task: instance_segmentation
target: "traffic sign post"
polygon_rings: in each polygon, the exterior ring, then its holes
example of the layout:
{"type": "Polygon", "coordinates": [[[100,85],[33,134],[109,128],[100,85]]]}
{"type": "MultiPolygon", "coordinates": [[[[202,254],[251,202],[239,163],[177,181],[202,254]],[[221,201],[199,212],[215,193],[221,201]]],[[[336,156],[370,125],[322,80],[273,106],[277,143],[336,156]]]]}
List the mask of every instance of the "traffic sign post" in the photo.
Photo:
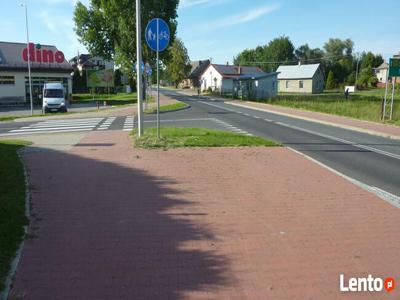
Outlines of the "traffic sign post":
{"type": "Polygon", "coordinates": [[[389,120],[392,120],[393,116],[394,96],[396,80],[396,77],[400,77],[400,59],[398,58],[392,58],[390,59],[389,60],[389,69],[387,73],[384,103],[382,120],[385,120],[387,112],[388,113],[389,113],[389,120]],[[392,88],[392,92],[390,104],[388,102],[387,100],[388,88],[389,77],[391,77],[392,88]],[[389,105],[390,105],[390,111],[389,112],[387,107],[389,105]]]}
{"type": "MultiPolygon", "coordinates": [[[[137,63],[137,92],[138,114],[138,136],[140,137],[144,134],[143,121],[143,112],[142,89],[142,70],[137,63]]],[[[137,52],[136,54],[138,63],[142,61],[141,42],[141,5],[140,0],[136,0],[136,48],[137,52]]]]}
{"type": "Polygon", "coordinates": [[[155,18],[150,21],[147,26],[145,31],[145,35],[146,41],[150,49],[156,52],[157,77],[157,138],[160,139],[160,110],[159,87],[159,52],[164,51],[168,46],[170,39],[170,31],[168,26],[166,22],[159,18],[155,18]]]}

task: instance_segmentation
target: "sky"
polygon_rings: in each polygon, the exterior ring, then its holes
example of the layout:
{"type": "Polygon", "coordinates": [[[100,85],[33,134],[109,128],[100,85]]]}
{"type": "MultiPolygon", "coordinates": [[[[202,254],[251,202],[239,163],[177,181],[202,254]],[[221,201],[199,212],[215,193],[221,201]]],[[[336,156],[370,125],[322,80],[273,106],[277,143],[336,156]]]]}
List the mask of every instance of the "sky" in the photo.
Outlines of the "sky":
{"type": "MultiPolygon", "coordinates": [[[[400,0],[394,0],[322,0],[181,0],[178,9],[178,29],[177,36],[182,39],[187,48],[191,60],[210,59],[215,63],[233,62],[233,57],[243,50],[266,44],[275,37],[288,36],[296,47],[306,43],[311,47],[322,47],[329,38],[351,38],[355,44],[355,51],[371,51],[387,58],[400,51],[400,33],[398,23],[400,8],[400,0]]],[[[65,54],[66,58],[71,58],[77,54],[86,52],[85,47],[79,43],[73,29],[73,11],[76,0],[27,0],[30,40],[35,43],[54,45],[65,54]]],[[[25,0],[0,0],[0,41],[19,42],[26,42],[25,19],[24,8],[19,5],[25,0]]],[[[81,0],[86,6],[91,0],[81,0]]]]}

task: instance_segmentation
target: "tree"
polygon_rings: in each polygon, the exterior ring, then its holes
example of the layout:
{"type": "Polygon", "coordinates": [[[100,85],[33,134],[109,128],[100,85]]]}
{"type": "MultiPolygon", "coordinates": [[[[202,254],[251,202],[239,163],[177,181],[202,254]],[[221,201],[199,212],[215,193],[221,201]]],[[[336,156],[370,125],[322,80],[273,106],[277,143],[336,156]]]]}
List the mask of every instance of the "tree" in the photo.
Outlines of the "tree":
{"type": "Polygon", "coordinates": [[[313,60],[317,62],[324,56],[324,51],[319,48],[313,48],[315,49],[310,48],[308,44],[304,44],[299,47],[295,50],[295,53],[297,60],[304,62],[308,61],[313,60]]]}
{"type": "Polygon", "coordinates": [[[275,71],[279,66],[279,65],[295,61],[294,46],[290,39],[285,36],[281,36],[283,37],[276,38],[268,43],[269,44],[265,47],[264,54],[265,61],[274,62],[264,67],[265,70],[270,71],[275,71]]]}
{"type": "MultiPolygon", "coordinates": [[[[74,13],[75,31],[81,41],[88,49],[90,53],[98,55],[108,59],[113,59],[117,65],[121,66],[123,72],[133,78],[133,66],[136,61],[136,17],[135,0],[91,0],[88,8],[78,1],[75,7],[74,13]]],[[[147,24],[149,20],[158,17],[163,18],[168,24],[170,28],[171,42],[173,42],[176,33],[177,21],[177,8],[179,0],[165,0],[161,1],[141,1],[142,19],[142,24],[147,24]]],[[[147,46],[144,46],[144,40],[142,40],[143,48],[143,61],[155,60],[155,54],[149,50],[147,46]]],[[[160,54],[161,59],[168,59],[168,51],[165,51],[160,54]]],[[[145,26],[142,26],[142,36],[144,37],[145,26]]]]}
{"type": "Polygon", "coordinates": [[[375,55],[371,52],[366,52],[368,53],[363,52],[360,59],[361,62],[360,67],[362,69],[369,68],[367,67],[375,68],[381,65],[383,62],[384,61],[381,55],[375,55]]]}
{"type": "Polygon", "coordinates": [[[333,71],[331,70],[328,75],[326,83],[326,89],[331,90],[329,89],[334,89],[336,86],[336,82],[335,80],[333,71]]]}
{"type": "Polygon", "coordinates": [[[350,39],[343,40],[336,38],[330,38],[328,42],[325,43],[324,47],[326,55],[327,58],[331,60],[337,60],[341,58],[343,56],[350,56],[352,53],[354,45],[354,42],[350,39]]]}
{"type": "Polygon", "coordinates": [[[188,77],[191,67],[190,60],[186,49],[182,41],[178,37],[171,46],[169,50],[171,58],[167,64],[167,70],[171,80],[175,84],[176,88],[180,82],[184,79],[188,77]]]}

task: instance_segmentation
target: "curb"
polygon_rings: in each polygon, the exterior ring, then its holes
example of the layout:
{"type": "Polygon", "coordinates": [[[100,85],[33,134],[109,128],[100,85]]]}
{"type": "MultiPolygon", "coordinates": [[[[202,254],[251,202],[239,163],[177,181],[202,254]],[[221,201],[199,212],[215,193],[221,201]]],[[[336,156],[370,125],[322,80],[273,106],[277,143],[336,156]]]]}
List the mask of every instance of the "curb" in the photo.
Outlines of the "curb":
{"type": "MultiPolygon", "coordinates": [[[[171,112],[175,112],[183,110],[189,109],[192,107],[189,105],[185,107],[172,110],[164,111],[160,111],[160,114],[170,113],[171,112]]],[[[150,115],[154,115],[158,112],[154,111],[156,112],[145,113],[145,114],[150,115]]]]}
{"type": "Polygon", "coordinates": [[[271,113],[284,116],[290,117],[321,124],[347,129],[363,133],[365,133],[373,135],[396,140],[400,140],[400,136],[388,134],[382,132],[371,130],[365,129],[358,127],[347,125],[332,122],[319,120],[317,119],[307,117],[299,116],[293,114],[275,111],[264,108],[259,108],[237,103],[224,102],[224,103],[235,106],[242,107],[259,111],[262,111],[271,113]]]}
{"type": "MultiPolygon", "coordinates": [[[[26,237],[27,236],[29,223],[24,226],[24,235],[22,240],[17,250],[14,258],[11,263],[11,267],[8,275],[5,281],[5,289],[0,294],[0,300],[7,300],[9,295],[16,272],[23,250],[26,237]]],[[[22,155],[23,151],[25,151],[25,147],[17,151],[17,154],[22,164],[23,168],[24,175],[25,181],[25,215],[29,221],[31,214],[30,210],[31,200],[31,195],[29,187],[29,177],[22,155]]]]}

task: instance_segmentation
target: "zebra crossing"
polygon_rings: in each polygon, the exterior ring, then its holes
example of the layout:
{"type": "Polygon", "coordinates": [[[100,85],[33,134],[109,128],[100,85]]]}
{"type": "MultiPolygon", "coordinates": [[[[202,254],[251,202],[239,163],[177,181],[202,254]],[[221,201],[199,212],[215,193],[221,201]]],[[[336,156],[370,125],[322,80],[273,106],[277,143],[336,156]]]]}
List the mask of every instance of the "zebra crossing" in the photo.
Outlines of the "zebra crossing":
{"type": "Polygon", "coordinates": [[[126,117],[123,128],[123,131],[131,131],[134,127],[134,118],[133,116],[130,116],[126,117]]]}
{"type": "Polygon", "coordinates": [[[85,131],[89,131],[98,130],[102,131],[109,130],[132,130],[134,125],[133,117],[129,116],[125,117],[116,117],[112,116],[106,118],[102,117],[79,119],[48,120],[35,123],[15,129],[9,130],[5,135],[24,135],[46,133],[80,132],[85,131]],[[116,121],[119,119],[119,122],[116,121]]]}
{"type": "Polygon", "coordinates": [[[110,117],[108,118],[102,123],[101,124],[98,128],[98,130],[106,130],[110,128],[111,124],[115,121],[116,117],[110,117]]]}

